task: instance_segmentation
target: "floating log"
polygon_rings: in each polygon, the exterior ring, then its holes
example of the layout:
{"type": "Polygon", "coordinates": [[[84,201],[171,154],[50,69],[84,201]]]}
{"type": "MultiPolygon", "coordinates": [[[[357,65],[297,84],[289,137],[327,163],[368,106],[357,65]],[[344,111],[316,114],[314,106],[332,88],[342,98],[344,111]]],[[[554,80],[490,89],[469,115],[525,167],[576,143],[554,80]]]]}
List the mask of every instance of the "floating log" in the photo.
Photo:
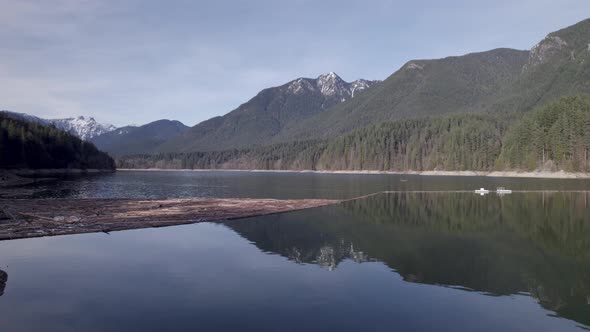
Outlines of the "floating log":
{"type": "Polygon", "coordinates": [[[187,224],[206,221],[218,221],[258,216],[317,207],[338,203],[336,200],[314,199],[287,200],[265,199],[227,199],[205,198],[190,198],[188,199],[0,199],[0,206],[6,218],[0,219],[0,240],[96,232],[106,232],[133,229],[187,224]]]}

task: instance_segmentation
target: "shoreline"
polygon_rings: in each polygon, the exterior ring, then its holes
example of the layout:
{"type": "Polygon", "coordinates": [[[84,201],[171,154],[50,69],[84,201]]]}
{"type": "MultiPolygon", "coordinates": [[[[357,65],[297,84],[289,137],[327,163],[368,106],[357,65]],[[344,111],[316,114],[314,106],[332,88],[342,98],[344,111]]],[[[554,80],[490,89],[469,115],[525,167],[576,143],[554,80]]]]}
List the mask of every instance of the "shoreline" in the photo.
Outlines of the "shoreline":
{"type": "Polygon", "coordinates": [[[24,186],[41,182],[53,181],[57,179],[55,176],[75,175],[96,174],[109,172],[113,172],[116,170],[92,169],[0,169],[0,189],[7,188],[24,186]],[[47,177],[40,177],[45,176],[47,177]]]}
{"type": "Polygon", "coordinates": [[[49,175],[58,175],[81,174],[89,174],[108,173],[113,172],[116,170],[104,169],[81,169],[77,168],[67,169],[22,169],[7,169],[6,171],[15,175],[20,176],[26,176],[49,175]]]}
{"type": "Polygon", "coordinates": [[[365,170],[336,170],[332,171],[316,170],[265,170],[255,169],[251,170],[237,169],[161,169],[157,168],[139,169],[131,169],[121,168],[116,171],[157,171],[184,172],[188,171],[195,172],[214,172],[212,171],[227,172],[272,173],[306,173],[329,174],[369,175],[409,175],[432,176],[471,176],[494,177],[517,178],[537,178],[560,179],[590,179],[590,173],[557,171],[555,172],[544,171],[532,172],[506,171],[410,171],[387,171],[365,170]]]}

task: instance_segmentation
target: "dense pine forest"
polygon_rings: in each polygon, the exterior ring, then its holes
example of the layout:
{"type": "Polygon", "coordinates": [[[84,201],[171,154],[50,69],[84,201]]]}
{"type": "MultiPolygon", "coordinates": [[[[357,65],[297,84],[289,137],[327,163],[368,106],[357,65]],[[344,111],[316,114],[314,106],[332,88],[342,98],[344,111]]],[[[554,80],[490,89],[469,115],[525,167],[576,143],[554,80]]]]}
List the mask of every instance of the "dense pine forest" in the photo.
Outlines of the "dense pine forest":
{"type": "Polygon", "coordinates": [[[152,155],[138,155],[121,158],[117,165],[122,168],[220,169],[309,170],[371,170],[394,171],[451,170],[544,170],[589,171],[588,154],[590,147],[590,96],[581,95],[572,97],[565,97],[525,115],[499,113],[487,114],[455,114],[435,117],[387,122],[367,127],[330,140],[308,141],[278,144],[253,148],[215,152],[167,153],[152,155]]]}
{"type": "Polygon", "coordinates": [[[548,170],[561,169],[568,171],[590,171],[590,165],[588,161],[588,152],[590,148],[590,96],[586,95],[563,98],[527,115],[507,133],[502,153],[499,159],[499,168],[533,169],[543,168],[548,170]]]}
{"type": "Polygon", "coordinates": [[[73,135],[54,127],[16,119],[0,114],[0,168],[61,169],[115,169],[114,160],[105,153],[100,151],[91,143],[85,142],[73,135]]]}

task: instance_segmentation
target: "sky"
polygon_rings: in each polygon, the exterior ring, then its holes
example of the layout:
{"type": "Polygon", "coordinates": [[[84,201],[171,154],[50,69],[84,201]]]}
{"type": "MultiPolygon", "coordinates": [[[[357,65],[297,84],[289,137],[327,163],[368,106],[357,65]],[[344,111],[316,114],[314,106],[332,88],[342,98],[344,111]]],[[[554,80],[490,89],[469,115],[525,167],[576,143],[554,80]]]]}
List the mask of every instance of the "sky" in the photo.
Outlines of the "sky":
{"type": "Polygon", "coordinates": [[[199,1],[165,0],[0,0],[0,108],[47,118],[59,118],[82,115],[95,117],[99,121],[118,125],[143,124],[160,119],[175,119],[191,126],[206,119],[227,113],[253,97],[262,89],[283,84],[299,77],[315,77],[333,70],[348,82],[357,79],[384,79],[410,60],[459,55],[502,47],[529,49],[549,33],[590,17],[590,0],[486,0],[416,0],[412,1],[360,0],[232,0],[199,1]]]}

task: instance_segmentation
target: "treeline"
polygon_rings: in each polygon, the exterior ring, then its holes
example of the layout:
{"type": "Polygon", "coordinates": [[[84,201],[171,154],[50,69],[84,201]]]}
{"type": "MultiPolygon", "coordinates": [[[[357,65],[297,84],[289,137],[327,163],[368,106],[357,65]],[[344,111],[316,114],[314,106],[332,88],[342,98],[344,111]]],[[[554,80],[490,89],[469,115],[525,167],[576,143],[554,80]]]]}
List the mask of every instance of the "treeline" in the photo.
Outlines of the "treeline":
{"type": "Polygon", "coordinates": [[[481,170],[485,171],[513,169],[524,170],[546,169],[550,170],[589,171],[588,154],[590,147],[590,96],[576,96],[563,98],[545,107],[523,117],[507,114],[459,114],[382,123],[361,129],[346,135],[325,141],[306,141],[271,145],[246,149],[211,152],[175,153],[127,156],[117,161],[120,168],[224,169],[305,170],[381,170],[385,171],[458,170],[481,170]]]}
{"type": "Polygon", "coordinates": [[[501,117],[478,114],[460,114],[446,116],[384,123],[366,128],[357,131],[330,141],[316,162],[319,169],[374,170],[390,170],[394,171],[415,170],[467,170],[476,169],[487,170],[492,169],[501,149],[501,139],[509,123],[501,117]]]}
{"type": "Polygon", "coordinates": [[[568,171],[589,171],[588,152],[590,148],[590,95],[580,95],[571,97],[565,97],[525,116],[518,124],[511,128],[504,141],[504,147],[499,160],[498,168],[535,169],[543,168],[549,170],[562,169],[568,171]]]}
{"type": "Polygon", "coordinates": [[[304,141],[245,149],[214,152],[173,153],[127,156],[118,160],[118,167],[123,168],[224,169],[305,170],[389,170],[393,171],[439,169],[492,169],[501,151],[501,139],[509,122],[498,116],[469,114],[460,114],[441,117],[398,121],[379,124],[327,141],[304,141]]]}
{"type": "Polygon", "coordinates": [[[0,113],[0,168],[63,169],[115,169],[115,161],[105,153],[98,150],[92,143],[86,142],[71,134],[51,126],[15,119],[0,113]]]}
{"type": "Polygon", "coordinates": [[[268,146],[243,149],[236,149],[223,151],[180,153],[142,154],[122,157],[117,160],[117,167],[122,168],[136,168],[140,169],[147,168],[174,169],[248,169],[281,170],[293,169],[300,170],[314,169],[318,159],[325,147],[326,143],[321,141],[301,141],[299,142],[285,143],[268,146]]]}

